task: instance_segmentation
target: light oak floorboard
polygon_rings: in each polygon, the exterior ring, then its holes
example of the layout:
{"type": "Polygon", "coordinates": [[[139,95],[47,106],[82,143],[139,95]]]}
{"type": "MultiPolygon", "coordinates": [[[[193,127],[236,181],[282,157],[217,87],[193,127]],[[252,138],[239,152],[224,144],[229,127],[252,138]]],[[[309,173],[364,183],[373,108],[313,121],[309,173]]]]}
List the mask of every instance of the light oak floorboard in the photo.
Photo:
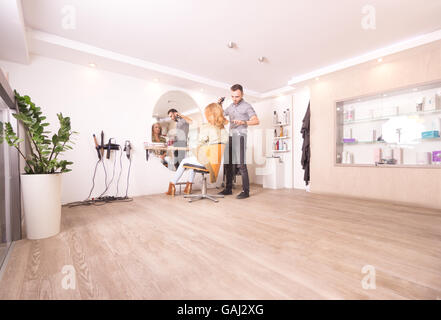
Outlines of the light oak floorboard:
{"type": "Polygon", "coordinates": [[[132,202],[62,209],[62,231],[56,237],[40,240],[20,240],[15,244],[0,284],[0,299],[441,299],[441,211],[432,209],[412,207],[397,204],[307,193],[300,190],[269,190],[253,185],[250,199],[240,200],[230,195],[216,203],[206,200],[190,203],[181,196],[172,197],[161,195],[135,197],[132,202]],[[376,272],[376,289],[363,290],[361,282],[366,275],[361,272],[364,265],[372,265],[376,272]],[[63,276],[62,269],[66,264],[75,268],[76,289],[62,289],[63,276]]]}

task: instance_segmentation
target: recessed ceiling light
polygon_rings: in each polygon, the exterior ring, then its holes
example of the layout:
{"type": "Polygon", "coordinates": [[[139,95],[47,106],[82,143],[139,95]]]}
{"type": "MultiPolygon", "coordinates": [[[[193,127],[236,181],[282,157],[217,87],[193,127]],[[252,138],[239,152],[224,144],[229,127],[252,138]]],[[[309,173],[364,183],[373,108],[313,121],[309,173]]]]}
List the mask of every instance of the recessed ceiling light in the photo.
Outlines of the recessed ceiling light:
{"type": "Polygon", "coordinates": [[[262,63],[265,62],[266,58],[264,56],[260,56],[258,59],[258,61],[262,63]]]}
{"type": "Polygon", "coordinates": [[[315,80],[318,81],[319,79],[319,77],[316,77],[315,80]]]}
{"type": "Polygon", "coordinates": [[[383,58],[380,58],[376,61],[381,62],[383,61],[383,58]]]}
{"type": "Polygon", "coordinates": [[[159,79],[158,78],[154,78],[153,81],[155,82],[159,82],[159,79]]]}
{"type": "Polygon", "coordinates": [[[384,97],[387,97],[387,94],[383,94],[384,97]]]}
{"type": "Polygon", "coordinates": [[[94,63],[89,63],[88,65],[93,68],[97,67],[96,66],[96,64],[94,63]]]}
{"type": "Polygon", "coordinates": [[[228,42],[227,46],[229,47],[227,48],[233,48],[237,45],[233,42],[232,41],[228,42]]]}

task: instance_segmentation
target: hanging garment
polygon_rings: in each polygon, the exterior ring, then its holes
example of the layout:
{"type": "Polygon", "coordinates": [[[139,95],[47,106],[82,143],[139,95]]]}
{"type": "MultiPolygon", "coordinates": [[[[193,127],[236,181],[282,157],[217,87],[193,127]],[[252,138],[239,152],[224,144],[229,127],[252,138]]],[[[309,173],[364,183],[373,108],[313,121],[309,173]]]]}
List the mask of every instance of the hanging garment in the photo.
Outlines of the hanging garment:
{"type": "Polygon", "coordinates": [[[309,101],[307,110],[304,117],[302,126],[301,131],[303,139],[304,139],[302,147],[302,154],[301,163],[302,167],[304,170],[304,180],[307,186],[309,184],[310,180],[310,103],[309,101]]]}

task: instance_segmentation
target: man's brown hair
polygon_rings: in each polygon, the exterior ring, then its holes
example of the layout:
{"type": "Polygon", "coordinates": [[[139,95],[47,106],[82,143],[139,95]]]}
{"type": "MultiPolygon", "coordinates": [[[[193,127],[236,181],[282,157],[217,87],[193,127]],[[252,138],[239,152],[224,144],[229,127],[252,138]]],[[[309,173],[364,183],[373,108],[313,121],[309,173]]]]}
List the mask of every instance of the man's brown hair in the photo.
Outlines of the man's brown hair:
{"type": "Polygon", "coordinates": [[[230,88],[232,92],[233,91],[240,90],[243,94],[243,89],[242,85],[238,84],[235,84],[230,88]]]}

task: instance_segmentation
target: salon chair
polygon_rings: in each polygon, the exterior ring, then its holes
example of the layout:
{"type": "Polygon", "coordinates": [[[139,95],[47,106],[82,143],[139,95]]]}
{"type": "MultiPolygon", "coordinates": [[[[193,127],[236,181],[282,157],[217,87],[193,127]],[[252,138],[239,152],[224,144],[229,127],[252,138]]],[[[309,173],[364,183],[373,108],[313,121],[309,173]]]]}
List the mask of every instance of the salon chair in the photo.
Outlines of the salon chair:
{"type": "MultiPolygon", "coordinates": [[[[218,175],[220,167],[222,160],[222,156],[225,148],[225,144],[219,143],[200,147],[202,148],[198,151],[203,153],[208,161],[208,162],[211,167],[214,174],[214,179],[217,180],[218,175]]],[[[219,201],[215,198],[223,198],[223,195],[209,195],[207,192],[207,179],[206,175],[210,175],[210,171],[205,166],[201,166],[192,164],[184,163],[183,167],[187,169],[193,169],[195,173],[199,173],[202,174],[202,189],[201,194],[189,195],[185,195],[184,198],[189,198],[189,202],[191,202],[202,199],[209,199],[215,202],[219,201]]]]}

